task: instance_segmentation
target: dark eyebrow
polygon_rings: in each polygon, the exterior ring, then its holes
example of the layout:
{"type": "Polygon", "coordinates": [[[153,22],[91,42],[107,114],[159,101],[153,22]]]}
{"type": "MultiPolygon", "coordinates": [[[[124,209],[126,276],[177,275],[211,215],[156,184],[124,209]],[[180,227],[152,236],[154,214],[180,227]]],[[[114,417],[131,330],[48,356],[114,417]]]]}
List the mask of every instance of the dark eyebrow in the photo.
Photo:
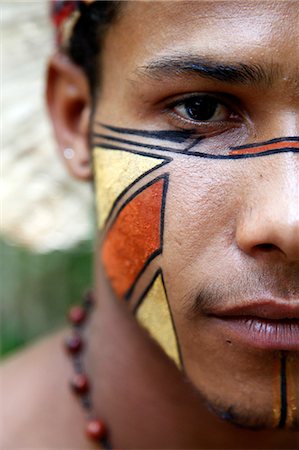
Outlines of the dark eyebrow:
{"type": "Polygon", "coordinates": [[[278,73],[278,67],[272,64],[266,69],[259,64],[233,63],[225,63],[192,55],[179,55],[172,57],[165,57],[152,61],[148,64],[137,69],[137,73],[139,73],[154,79],[158,80],[162,78],[166,75],[171,76],[178,76],[195,74],[201,77],[228,83],[247,84],[264,84],[268,86],[273,82],[274,78],[278,73]]]}

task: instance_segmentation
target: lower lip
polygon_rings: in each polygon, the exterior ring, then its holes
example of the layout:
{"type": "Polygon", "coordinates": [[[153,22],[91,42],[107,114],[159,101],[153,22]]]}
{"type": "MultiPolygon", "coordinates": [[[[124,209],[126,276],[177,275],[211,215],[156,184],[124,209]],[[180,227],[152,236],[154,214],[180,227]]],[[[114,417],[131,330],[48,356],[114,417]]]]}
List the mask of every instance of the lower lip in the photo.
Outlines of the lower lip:
{"type": "Polygon", "coordinates": [[[255,317],[231,316],[214,317],[221,327],[225,332],[226,336],[226,340],[232,342],[236,340],[241,343],[260,349],[279,350],[299,350],[299,319],[288,319],[276,320],[264,319],[255,317]]]}

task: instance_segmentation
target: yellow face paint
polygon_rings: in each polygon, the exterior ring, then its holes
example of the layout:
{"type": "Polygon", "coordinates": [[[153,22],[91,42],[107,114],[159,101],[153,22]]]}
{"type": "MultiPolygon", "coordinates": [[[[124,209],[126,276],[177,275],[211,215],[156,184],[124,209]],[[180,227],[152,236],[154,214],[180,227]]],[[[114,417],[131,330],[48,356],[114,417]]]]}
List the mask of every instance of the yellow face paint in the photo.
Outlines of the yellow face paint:
{"type": "Polygon", "coordinates": [[[176,364],[181,369],[181,363],[175,331],[167,299],[161,272],[159,272],[138,306],[136,314],[137,319],[143,327],[147,329],[152,337],[157,341],[167,354],[176,364]]]}
{"type": "Polygon", "coordinates": [[[96,147],[94,150],[94,166],[96,193],[96,201],[98,216],[98,227],[102,229],[109,215],[118,201],[139,179],[165,163],[163,158],[141,155],[131,152],[120,150],[112,150],[96,147]]]}
{"type": "MultiPolygon", "coordinates": [[[[135,280],[146,268],[149,260],[161,253],[162,247],[164,222],[163,222],[166,192],[168,183],[168,174],[163,174],[157,177],[156,170],[172,160],[168,157],[162,157],[152,154],[124,149],[106,148],[97,145],[93,150],[97,210],[98,214],[98,225],[104,234],[102,253],[102,261],[106,272],[115,292],[119,298],[125,297],[130,301],[130,292],[135,280]]],[[[138,304],[136,316],[141,325],[145,327],[170,358],[181,368],[181,363],[175,331],[163,283],[162,271],[160,270],[138,304]]]]}

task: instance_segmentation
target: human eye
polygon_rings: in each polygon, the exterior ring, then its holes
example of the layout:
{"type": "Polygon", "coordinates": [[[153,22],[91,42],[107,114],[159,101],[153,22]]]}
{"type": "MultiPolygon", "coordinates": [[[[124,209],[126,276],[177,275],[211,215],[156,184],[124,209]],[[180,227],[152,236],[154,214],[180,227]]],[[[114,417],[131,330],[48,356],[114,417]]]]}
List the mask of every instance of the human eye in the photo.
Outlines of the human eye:
{"type": "Polygon", "coordinates": [[[193,94],[175,100],[168,105],[168,109],[170,120],[175,122],[175,125],[184,128],[194,127],[198,132],[207,133],[219,133],[225,131],[229,128],[239,126],[242,121],[242,117],[238,112],[236,107],[232,106],[232,101],[228,101],[211,94],[193,94]]]}

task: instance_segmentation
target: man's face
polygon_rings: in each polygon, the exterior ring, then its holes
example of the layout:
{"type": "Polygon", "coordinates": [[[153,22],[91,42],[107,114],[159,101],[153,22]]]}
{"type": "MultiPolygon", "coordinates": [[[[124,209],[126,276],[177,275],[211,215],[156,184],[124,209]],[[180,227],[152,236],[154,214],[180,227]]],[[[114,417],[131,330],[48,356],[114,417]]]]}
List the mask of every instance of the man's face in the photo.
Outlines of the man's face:
{"type": "MultiPolygon", "coordinates": [[[[124,6],[119,20],[108,32],[103,51],[101,89],[96,105],[93,126],[96,174],[102,242],[100,250],[106,272],[118,296],[128,298],[131,309],[136,311],[154,286],[156,296],[167,295],[176,334],[180,359],[173,340],[168,352],[182,367],[212,408],[225,418],[246,426],[298,426],[299,372],[299,179],[298,171],[299,37],[299,11],[297,2],[130,2],[124,6]]],[[[156,331],[164,327],[156,316],[156,331]]],[[[146,322],[151,305],[142,318],[146,322]]]]}

